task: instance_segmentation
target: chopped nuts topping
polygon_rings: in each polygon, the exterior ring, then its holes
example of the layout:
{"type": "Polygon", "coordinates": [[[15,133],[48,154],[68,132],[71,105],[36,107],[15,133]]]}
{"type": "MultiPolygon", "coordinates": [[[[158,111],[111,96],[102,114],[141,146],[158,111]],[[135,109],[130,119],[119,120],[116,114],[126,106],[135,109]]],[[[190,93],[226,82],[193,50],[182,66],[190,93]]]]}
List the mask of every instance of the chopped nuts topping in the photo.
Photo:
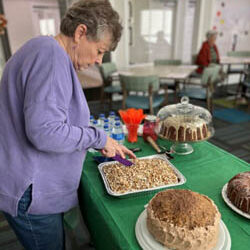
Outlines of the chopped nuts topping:
{"type": "Polygon", "coordinates": [[[139,159],[131,160],[135,163],[131,166],[127,167],[119,163],[105,165],[103,168],[104,173],[107,180],[112,191],[120,194],[125,193],[131,191],[136,191],[146,189],[178,183],[178,178],[172,167],[165,161],[158,158],[152,159],[139,159]]]}

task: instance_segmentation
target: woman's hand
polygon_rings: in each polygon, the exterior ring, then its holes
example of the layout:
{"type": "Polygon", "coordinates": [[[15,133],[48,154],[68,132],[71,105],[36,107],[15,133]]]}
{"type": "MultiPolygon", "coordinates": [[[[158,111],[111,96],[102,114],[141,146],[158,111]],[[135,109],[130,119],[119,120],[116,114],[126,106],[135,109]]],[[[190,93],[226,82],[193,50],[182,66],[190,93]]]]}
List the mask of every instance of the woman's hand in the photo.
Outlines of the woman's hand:
{"type": "Polygon", "coordinates": [[[102,154],[106,157],[113,157],[117,154],[119,154],[124,159],[126,155],[130,156],[128,157],[134,159],[136,158],[135,154],[124,146],[120,144],[115,140],[109,137],[107,137],[107,141],[105,146],[101,151],[102,154]]]}

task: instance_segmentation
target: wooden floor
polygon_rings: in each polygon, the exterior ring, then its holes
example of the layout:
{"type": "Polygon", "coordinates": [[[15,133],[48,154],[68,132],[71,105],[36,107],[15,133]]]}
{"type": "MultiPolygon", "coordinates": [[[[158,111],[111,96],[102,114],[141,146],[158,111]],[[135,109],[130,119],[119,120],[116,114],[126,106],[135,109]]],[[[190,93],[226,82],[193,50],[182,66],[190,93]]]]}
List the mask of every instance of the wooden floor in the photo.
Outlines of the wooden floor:
{"type": "MultiPolygon", "coordinates": [[[[246,161],[250,164],[250,122],[246,122],[234,124],[217,119],[213,119],[214,126],[216,132],[213,138],[210,139],[210,142],[225,150],[246,161]]],[[[17,240],[15,235],[13,231],[11,230],[2,214],[0,212],[0,250],[19,250],[23,249],[17,240]]],[[[86,232],[83,226],[82,227],[83,223],[81,222],[78,227],[75,231],[66,231],[67,249],[71,249],[75,250],[82,249],[93,249],[90,245],[85,245],[86,241],[86,232]]],[[[91,113],[96,116],[100,113],[104,113],[107,115],[109,111],[109,106],[102,104],[99,102],[89,102],[89,105],[91,113]]],[[[121,107],[121,101],[113,102],[113,110],[117,112],[121,107]]],[[[191,101],[194,103],[201,106],[205,106],[204,102],[191,101]]]]}

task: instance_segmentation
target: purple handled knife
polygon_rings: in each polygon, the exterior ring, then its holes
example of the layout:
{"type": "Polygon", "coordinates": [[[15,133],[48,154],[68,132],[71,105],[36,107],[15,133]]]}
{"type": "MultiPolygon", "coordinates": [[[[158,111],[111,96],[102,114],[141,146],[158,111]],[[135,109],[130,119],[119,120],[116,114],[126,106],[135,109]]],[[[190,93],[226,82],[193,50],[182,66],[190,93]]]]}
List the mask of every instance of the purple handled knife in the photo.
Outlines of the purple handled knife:
{"type": "Polygon", "coordinates": [[[130,166],[133,165],[133,162],[130,161],[126,159],[121,157],[121,156],[117,154],[113,157],[112,158],[116,161],[117,161],[126,166],[130,166]]]}

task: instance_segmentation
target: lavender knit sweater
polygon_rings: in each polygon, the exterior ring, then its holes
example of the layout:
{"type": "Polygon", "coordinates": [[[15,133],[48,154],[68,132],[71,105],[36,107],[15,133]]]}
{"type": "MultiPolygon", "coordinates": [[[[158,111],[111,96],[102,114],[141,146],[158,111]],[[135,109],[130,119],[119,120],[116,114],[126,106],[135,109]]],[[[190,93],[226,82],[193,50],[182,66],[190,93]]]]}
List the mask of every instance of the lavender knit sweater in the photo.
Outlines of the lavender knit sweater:
{"type": "Polygon", "coordinates": [[[48,214],[64,212],[77,204],[77,190],[79,183],[86,151],[90,147],[103,149],[107,138],[104,132],[98,130],[88,126],[89,120],[89,109],[71,60],[67,54],[53,37],[36,37],[29,41],[13,55],[7,63],[2,76],[0,88],[0,209],[13,215],[17,215],[17,208],[19,200],[28,186],[32,184],[32,201],[28,211],[31,214],[48,214]]]}

